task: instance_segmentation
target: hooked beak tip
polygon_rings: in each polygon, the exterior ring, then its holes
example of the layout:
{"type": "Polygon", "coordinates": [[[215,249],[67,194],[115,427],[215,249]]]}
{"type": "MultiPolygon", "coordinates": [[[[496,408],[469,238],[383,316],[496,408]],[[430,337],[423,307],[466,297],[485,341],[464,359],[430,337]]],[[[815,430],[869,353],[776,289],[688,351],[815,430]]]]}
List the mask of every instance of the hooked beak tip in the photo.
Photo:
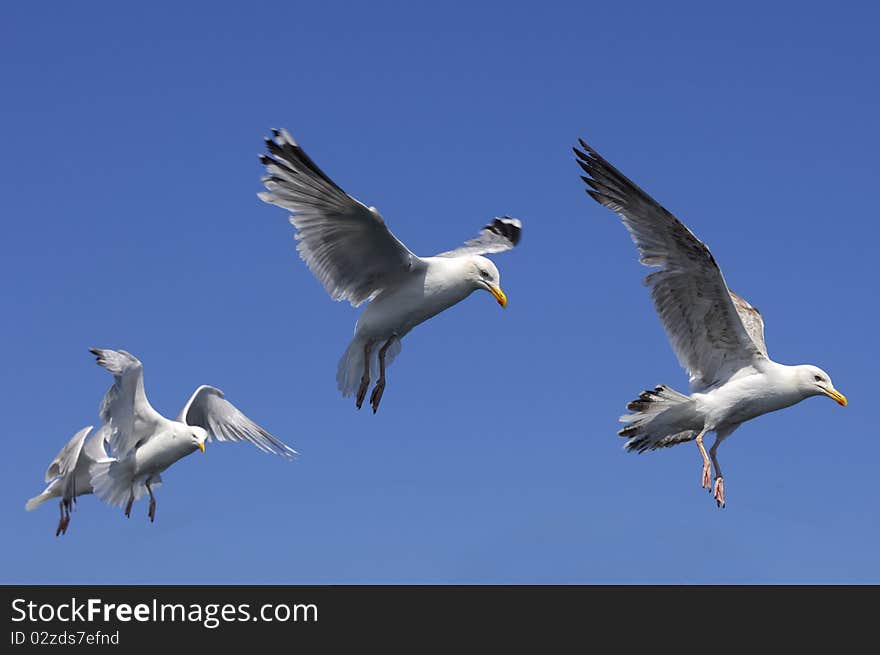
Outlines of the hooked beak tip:
{"type": "Polygon", "coordinates": [[[842,407],[846,407],[848,403],[847,398],[842,394],[836,390],[832,389],[828,390],[824,390],[825,394],[836,402],[842,407]]]}
{"type": "Polygon", "coordinates": [[[200,442],[199,441],[198,446],[202,453],[205,453],[205,446],[204,442],[200,442]]]}
{"type": "Polygon", "coordinates": [[[498,303],[502,308],[506,308],[508,301],[505,293],[498,287],[493,286],[489,285],[489,290],[495,298],[498,303]]]}

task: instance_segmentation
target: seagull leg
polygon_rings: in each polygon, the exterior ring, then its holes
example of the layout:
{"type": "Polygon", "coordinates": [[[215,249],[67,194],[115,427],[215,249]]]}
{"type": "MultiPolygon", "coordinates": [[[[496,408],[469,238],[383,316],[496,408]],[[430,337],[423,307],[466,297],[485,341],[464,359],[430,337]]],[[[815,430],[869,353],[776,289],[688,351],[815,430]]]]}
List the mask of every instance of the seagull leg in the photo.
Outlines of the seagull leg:
{"type": "Polygon", "coordinates": [[[63,502],[65,513],[62,526],[61,524],[61,534],[65,535],[70,522],[70,513],[72,505],[72,499],[65,499],[61,502],[63,502]]]}
{"type": "Polygon", "coordinates": [[[130,494],[125,510],[125,516],[129,519],[134,499],[134,492],[132,487],[130,494]]]}
{"type": "Polygon", "coordinates": [[[150,483],[151,479],[146,480],[146,487],[148,491],[150,498],[149,508],[148,513],[151,523],[154,522],[155,517],[156,505],[156,501],[152,491],[150,483]]]}
{"type": "Polygon", "coordinates": [[[380,371],[380,375],[371,395],[370,401],[374,414],[376,413],[384,391],[385,385],[385,360],[386,352],[396,337],[392,336],[386,342],[379,351],[378,355],[380,371]]]}
{"type": "Polygon", "coordinates": [[[713,491],[714,497],[719,508],[725,508],[724,479],[717,458],[717,449],[725,437],[720,435],[716,435],[716,440],[710,449],[710,453],[715,473],[715,481],[713,491]]]}
{"type": "Polygon", "coordinates": [[[701,486],[711,492],[712,491],[711,476],[711,471],[710,460],[703,444],[703,438],[707,430],[703,429],[696,438],[696,442],[700,451],[703,461],[703,465],[701,482],[701,486]]]}
{"type": "Polygon", "coordinates": [[[371,339],[366,342],[364,349],[364,373],[362,377],[356,399],[356,405],[357,409],[361,408],[366,392],[369,386],[370,378],[370,356],[375,341],[371,339]]]}
{"type": "Polygon", "coordinates": [[[66,531],[65,515],[65,511],[64,500],[59,501],[59,507],[60,515],[59,522],[56,531],[56,537],[62,534],[66,531]]]}

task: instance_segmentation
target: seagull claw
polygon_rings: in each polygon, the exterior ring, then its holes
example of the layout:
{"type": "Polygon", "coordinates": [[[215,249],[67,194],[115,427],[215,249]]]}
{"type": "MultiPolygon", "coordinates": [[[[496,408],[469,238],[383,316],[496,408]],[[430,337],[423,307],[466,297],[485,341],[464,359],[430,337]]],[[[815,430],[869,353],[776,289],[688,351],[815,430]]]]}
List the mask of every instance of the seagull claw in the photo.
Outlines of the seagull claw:
{"type": "Polygon", "coordinates": [[[384,379],[380,379],[374,388],[370,398],[370,401],[374,414],[376,413],[380,402],[384,392],[385,384],[384,379]]]}
{"type": "Polygon", "coordinates": [[[724,484],[723,477],[718,476],[715,481],[713,492],[714,497],[719,508],[725,508],[725,501],[724,484]]]}
{"type": "Polygon", "coordinates": [[[712,494],[713,488],[711,481],[711,468],[708,463],[703,465],[702,474],[701,486],[706,489],[712,494]]]}
{"type": "Polygon", "coordinates": [[[357,409],[361,409],[369,384],[370,380],[368,376],[363,376],[361,380],[360,384],[356,398],[356,405],[357,409]]]}

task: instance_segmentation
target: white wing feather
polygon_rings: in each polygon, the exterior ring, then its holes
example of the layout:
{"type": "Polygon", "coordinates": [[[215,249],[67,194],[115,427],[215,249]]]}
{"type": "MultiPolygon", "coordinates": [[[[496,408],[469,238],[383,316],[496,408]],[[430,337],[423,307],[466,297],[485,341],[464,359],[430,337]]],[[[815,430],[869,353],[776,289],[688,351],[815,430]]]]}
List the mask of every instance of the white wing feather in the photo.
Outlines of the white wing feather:
{"type": "Polygon", "coordinates": [[[268,174],[262,181],[268,191],[258,194],[261,200],[291,211],[290,223],[296,228],[297,249],[311,271],[334,300],[346,300],[355,306],[372,299],[383,289],[411,271],[423,267],[424,263],[390,232],[380,214],[373,207],[369,208],[344,192],[316,165],[285,130],[273,130],[274,138],[265,140],[269,155],[262,155],[261,160],[268,174]]]}
{"type": "Polygon", "coordinates": [[[294,459],[298,453],[252,421],[226,399],[222,391],[204,384],[196,390],[179,414],[177,420],[191,426],[200,426],[208,432],[210,440],[235,442],[248,441],[264,452],[278,455],[287,459],[294,459]]]}
{"type": "Polygon", "coordinates": [[[168,421],[152,408],[145,395],[143,383],[143,367],[139,360],[126,351],[93,348],[89,350],[97,357],[97,363],[109,371],[114,377],[114,382],[102,401],[100,408],[100,416],[109,431],[106,440],[107,448],[114,457],[122,457],[151,435],[155,434],[158,426],[168,421]]]}
{"type": "Polygon", "coordinates": [[[45,475],[45,482],[47,483],[56,478],[64,477],[75,470],[78,461],[86,438],[94,426],[87,426],[76,433],[64,447],[58,453],[48,468],[45,475]]]}

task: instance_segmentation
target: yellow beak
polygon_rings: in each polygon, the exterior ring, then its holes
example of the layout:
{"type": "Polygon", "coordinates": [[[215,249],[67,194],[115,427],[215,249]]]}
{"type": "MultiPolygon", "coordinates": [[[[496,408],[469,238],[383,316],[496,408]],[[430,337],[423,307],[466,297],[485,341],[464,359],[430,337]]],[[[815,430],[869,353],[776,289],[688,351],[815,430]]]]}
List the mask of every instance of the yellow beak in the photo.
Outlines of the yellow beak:
{"type": "Polygon", "coordinates": [[[498,287],[492,285],[488,285],[489,290],[502,308],[506,307],[508,301],[506,296],[504,292],[498,287]]]}
{"type": "Polygon", "coordinates": [[[204,454],[205,450],[205,446],[204,442],[199,442],[198,445],[199,448],[204,454]]]}
{"type": "Polygon", "coordinates": [[[835,389],[823,389],[823,392],[829,397],[836,401],[839,405],[843,406],[847,406],[847,401],[846,397],[835,389]]]}

